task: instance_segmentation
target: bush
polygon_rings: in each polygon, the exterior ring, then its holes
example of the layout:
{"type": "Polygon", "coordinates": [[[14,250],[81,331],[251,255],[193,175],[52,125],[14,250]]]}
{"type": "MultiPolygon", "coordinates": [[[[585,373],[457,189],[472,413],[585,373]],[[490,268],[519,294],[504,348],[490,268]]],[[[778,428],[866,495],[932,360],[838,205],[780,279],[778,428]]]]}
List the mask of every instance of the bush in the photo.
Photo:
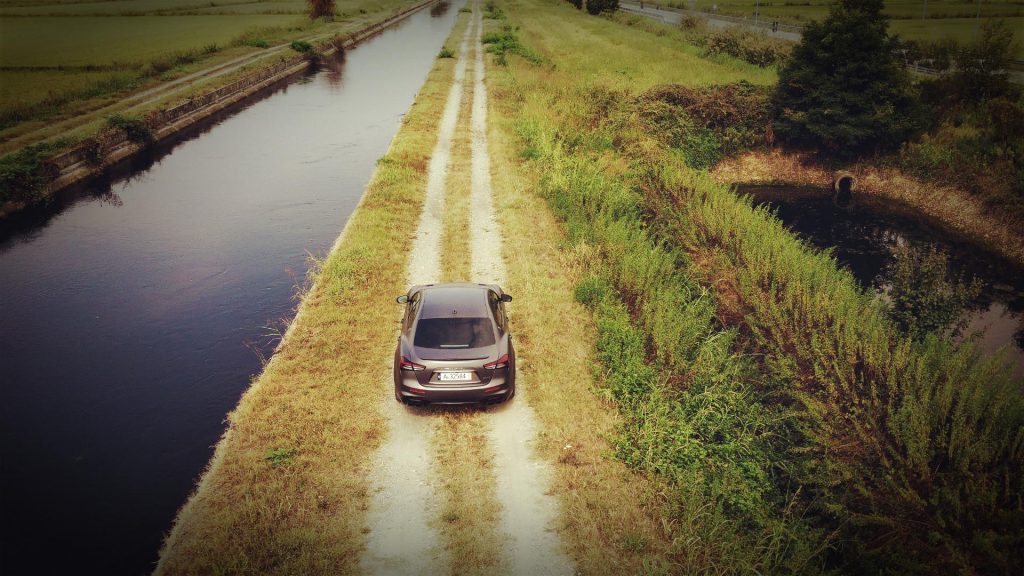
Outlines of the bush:
{"type": "Polygon", "coordinates": [[[65,146],[64,142],[42,143],[28,146],[15,153],[0,158],[0,204],[7,202],[22,202],[31,203],[41,200],[46,186],[58,176],[57,170],[48,161],[57,151],[65,146]]]}
{"type": "Polygon", "coordinates": [[[589,14],[596,15],[606,12],[614,12],[618,10],[619,6],[618,0],[586,0],[586,9],[589,14]]]}
{"type": "Polygon", "coordinates": [[[503,11],[493,0],[489,0],[485,6],[484,17],[488,19],[501,20],[506,19],[503,11]]]}
{"type": "Polygon", "coordinates": [[[331,17],[335,14],[336,10],[335,0],[307,0],[310,9],[309,16],[311,20],[323,17],[331,17]]]}
{"type": "Polygon", "coordinates": [[[974,103],[1011,95],[1015,91],[1010,82],[1007,69],[1013,57],[1014,45],[1014,33],[1003,20],[985,22],[981,35],[976,43],[962,50],[956,60],[956,69],[951,79],[960,102],[974,103]]]}
{"type": "Polygon", "coordinates": [[[912,90],[907,70],[894,54],[895,44],[887,32],[887,19],[882,13],[882,0],[841,0],[831,5],[828,16],[821,22],[812,22],[805,27],[802,39],[781,71],[774,99],[776,112],[776,129],[780,137],[792,143],[821,147],[833,154],[846,157],[873,150],[894,149],[919,129],[920,124],[915,94],[912,90]]]}
{"type": "Polygon", "coordinates": [[[309,53],[313,50],[313,46],[308,42],[299,40],[291,41],[290,47],[297,52],[305,54],[309,53]]]}
{"type": "Polygon", "coordinates": [[[768,90],[742,81],[737,83],[720,85],[704,88],[691,88],[679,85],[665,85],[654,87],[637,98],[636,103],[637,112],[648,133],[665,144],[681,151],[690,168],[705,169],[711,167],[724,155],[734,154],[763,144],[766,140],[765,132],[769,122],[768,90]]]}
{"type": "Polygon", "coordinates": [[[454,58],[454,52],[447,47],[442,47],[438,55],[438,58],[454,58]]]}
{"type": "Polygon", "coordinates": [[[965,306],[980,294],[981,284],[976,280],[968,284],[959,279],[951,280],[948,264],[948,256],[934,247],[916,248],[904,243],[896,246],[894,262],[890,265],[892,285],[888,293],[891,304],[890,315],[902,330],[919,338],[930,332],[944,332],[952,328],[957,329],[961,327],[960,319],[965,306]]]}
{"type": "Polygon", "coordinates": [[[151,128],[143,119],[136,117],[119,114],[115,114],[107,117],[106,124],[109,128],[123,130],[126,134],[129,140],[138,143],[151,143],[154,139],[154,135],[151,128]]]}
{"type": "Polygon", "coordinates": [[[496,55],[496,63],[503,65],[507,65],[506,53],[510,52],[519,55],[528,61],[533,64],[539,64],[543,62],[543,57],[521,44],[516,34],[512,31],[510,27],[506,26],[501,32],[490,32],[483,35],[481,40],[482,44],[488,45],[487,52],[492,53],[496,55]]]}
{"type": "Polygon", "coordinates": [[[685,16],[679,25],[688,40],[698,46],[703,47],[703,56],[725,55],[740,59],[763,68],[780,65],[788,59],[792,51],[791,43],[769,37],[762,32],[755,32],[739,27],[732,27],[709,31],[704,20],[697,17],[685,16]]]}
{"type": "MultiPolygon", "coordinates": [[[[679,548],[677,573],[707,573],[707,566],[728,567],[730,573],[975,574],[1019,574],[1024,554],[1024,515],[1018,501],[1024,487],[1024,406],[1019,385],[998,361],[936,333],[913,340],[896,329],[879,297],[865,292],[829,255],[812,251],[768,213],[699,172],[688,170],[667,153],[627,94],[606,89],[567,89],[554,85],[549,107],[526,108],[518,128],[541,176],[540,188],[555,213],[564,220],[569,242],[590,244],[590,267],[576,291],[580,301],[596,304],[602,391],[616,401],[622,417],[615,439],[616,457],[664,483],[666,525],[679,548]],[[685,565],[699,556],[703,565],[685,565]]],[[[692,94],[668,90],[649,102],[664,110],[674,100],[688,102],[692,94]]],[[[523,81],[523,90],[544,90],[551,77],[537,75],[534,85],[523,81]]],[[[714,106],[699,106],[707,115],[716,122],[714,106]]]]}

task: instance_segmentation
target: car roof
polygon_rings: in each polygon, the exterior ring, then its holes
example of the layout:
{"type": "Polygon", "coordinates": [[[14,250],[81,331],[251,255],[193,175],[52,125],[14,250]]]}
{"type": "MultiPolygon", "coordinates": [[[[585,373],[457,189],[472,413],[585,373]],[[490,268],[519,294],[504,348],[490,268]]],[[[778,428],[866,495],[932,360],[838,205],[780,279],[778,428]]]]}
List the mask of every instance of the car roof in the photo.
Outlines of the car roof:
{"type": "Polygon", "coordinates": [[[465,317],[489,317],[487,292],[495,289],[491,286],[467,283],[454,283],[426,286],[421,288],[422,308],[420,318],[465,317]]]}

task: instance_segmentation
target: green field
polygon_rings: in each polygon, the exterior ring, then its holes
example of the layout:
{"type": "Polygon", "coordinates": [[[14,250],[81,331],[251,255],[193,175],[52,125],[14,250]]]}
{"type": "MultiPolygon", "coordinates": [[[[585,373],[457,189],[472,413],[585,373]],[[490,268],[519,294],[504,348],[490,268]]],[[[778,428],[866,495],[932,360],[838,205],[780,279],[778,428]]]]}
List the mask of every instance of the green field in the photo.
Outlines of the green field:
{"type": "Polygon", "coordinates": [[[242,45],[240,37],[258,38],[272,45],[315,34],[348,33],[411,3],[411,0],[337,0],[337,17],[334,22],[309,22],[304,0],[130,0],[96,2],[9,0],[0,2],[0,131],[27,121],[37,121],[59,114],[72,114],[76,104],[92,98],[107,98],[261,50],[257,47],[242,45]]]}
{"type": "MultiPolygon", "coordinates": [[[[1004,20],[1011,30],[1015,31],[1017,41],[1016,52],[1018,58],[1024,58],[1024,4],[1016,0],[991,0],[977,4],[973,2],[928,0],[926,10],[924,0],[888,0],[885,11],[890,17],[890,31],[905,38],[915,40],[952,38],[962,43],[969,43],[975,38],[977,29],[988,19],[1004,20]],[[980,7],[980,19],[975,17],[980,7]]],[[[670,6],[708,11],[715,11],[716,6],[719,14],[741,17],[752,17],[757,8],[761,18],[799,25],[822,19],[827,13],[830,2],[823,1],[793,0],[781,2],[761,2],[757,0],[673,0],[663,3],[670,6]]]]}
{"type": "MultiPolygon", "coordinates": [[[[989,0],[978,5],[974,2],[931,0],[927,1],[926,14],[924,0],[887,0],[885,13],[894,19],[921,19],[924,14],[929,19],[958,18],[974,18],[980,7],[981,17],[996,16],[1013,16],[1024,17],[1024,6],[1014,0],[989,0]]],[[[767,2],[755,0],[675,0],[666,4],[707,11],[717,6],[719,13],[740,16],[752,16],[756,8],[765,17],[789,20],[816,20],[824,16],[832,2],[824,1],[793,0],[781,2],[767,2]]]]}
{"type": "Polygon", "coordinates": [[[0,19],[0,64],[5,70],[22,67],[95,66],[149,61],[164,54],[202,48],[209,45],[225,46],[247,30],[300,23],[302,18],[295,16],[240,15],[236,16],[143,16],[130,18],[104,17],[38,17],[10,19],[0,19]]]}
{"type": "Polygon", "coordinates": [[[223,13],[281,13],[286,12],[300,14],[306,13],[306,3],[302,0],[200,0],[118,0],[116,1],[72,3],[35,2],[18,5],[3,5],[0,9],[0,16],[99,16],[112,15],[117,16],[147,14],[173,14],[215,11],[223,13]]]}

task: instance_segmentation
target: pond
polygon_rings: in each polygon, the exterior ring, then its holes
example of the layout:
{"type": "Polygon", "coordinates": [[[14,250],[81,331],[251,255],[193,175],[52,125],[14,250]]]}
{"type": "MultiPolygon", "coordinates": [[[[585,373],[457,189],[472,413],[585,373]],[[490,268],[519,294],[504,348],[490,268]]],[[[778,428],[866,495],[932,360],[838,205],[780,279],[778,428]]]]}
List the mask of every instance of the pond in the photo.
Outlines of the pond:
{"type": "Polygon", "coordinates": [[[755,204],[772,207],[783,224],[812,246],[821,249],[831,249],[839,264],[847,268],[863,286],[882,292],[890,285],[891,275],[889,267],[893,262],[896,246],[902,243],[914,250],[933,245],[948,254],[951,275],[968,280],[976,278],[982,282],[981,292],[964,310],[965,327],[961,332],[964,337],[976,338],[980,348],[991,354],[1005,347],[1016,377],[1024,376],[1024,269],[1010,261],[967,240],[902,204],[855,192],[848,208],[840,208],[834,200],[831,190],[785,186],[743,186],[737,188],[738,193],[750,195],[755,204]]]}

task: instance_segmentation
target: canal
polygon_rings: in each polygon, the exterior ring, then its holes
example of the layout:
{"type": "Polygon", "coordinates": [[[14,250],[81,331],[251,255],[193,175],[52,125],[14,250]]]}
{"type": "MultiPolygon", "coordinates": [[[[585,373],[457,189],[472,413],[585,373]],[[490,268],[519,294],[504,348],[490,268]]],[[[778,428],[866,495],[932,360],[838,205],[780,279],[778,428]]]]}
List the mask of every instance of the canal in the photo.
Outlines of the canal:
{"type": "Polygon", "coordinates": [[[311,255],[323,255],[341,231],[450,32],[462,1],[446,9],[424,10],[312,72],[253,99],[244,106],[141,158],[112,170],[108,177],[60,198],[48,207],[0,222],[0,354],[3,398],[0,426],[0,514],[2,525],[1,574],[140,574],[152,571],[161,540],[195,483],[225,427],[225,418],[269,355],[295,309],[311,255]]]}

